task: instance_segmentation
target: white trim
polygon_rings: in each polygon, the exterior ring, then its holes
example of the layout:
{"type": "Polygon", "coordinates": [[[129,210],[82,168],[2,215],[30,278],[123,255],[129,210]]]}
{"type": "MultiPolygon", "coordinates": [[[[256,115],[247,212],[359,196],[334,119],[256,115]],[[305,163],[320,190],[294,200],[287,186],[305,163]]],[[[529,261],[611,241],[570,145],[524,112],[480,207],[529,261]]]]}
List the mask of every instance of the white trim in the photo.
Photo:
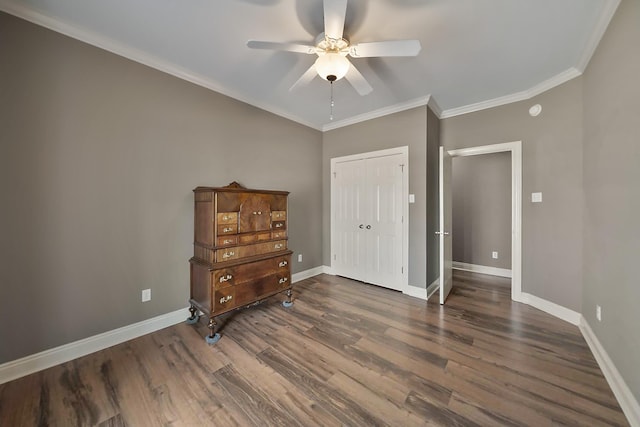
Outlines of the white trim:
{"type": "Polygon", "coordinates": [[[83,339],[5,363],[0,366],[0,384],[37,372],[104,349],[158,330],[183,322],[189,315],[186,307],[172,312],[83,339]]]}
{"type": "Polygon", "coordinates": [[[565,307],[528,293],[522,292],[520,295],[520,299],[516,301],[529,305],[570,323],[578,326],[580,323],[581,314],[565,307]]]}
{"type": "Polygon", "coordinates": [[[409,285],[404,289],[402,291],[403,294],[413,297],[421,299],[426,301],[427,299],[427,289],[420,287],[413,286],[409,285]]]}
{"type": "Polygon", "coordinates": [[[522,141],[510,142],[452,150],[447,151],[452,157],[477,155],[511,151],[511,194],[512,232],[511,247],[512,265],[511,269],[512,273],[512,300],[521,302],[522,282],[522,191],[522,141]]]}
{"type": "Polygon", "coordinates": [[[296,273],[292,274],[291,281],[292,279],[292,283],[295,283],[306,279],[323,273],[324,271],[324,267],[326,266],[319,266],[313,268],[296,273]]]}
{"type": "Polygon", "coordinates": [[[506,269],[488,266],[479,265],[461,262],[453,261],[452,269],[467,271],[484,274],[502,277],[511,278],[512,276],[512,272],[510,269],[506,269]]]}
{"type": "Polygon", "coordinates": [[[584,72],[590,60],[601,40],[620,3],[620,0],[606,0],[606,4],[603,6],[603,10],[600,14],[600,18],[595,27],[590,33],[590,37],[585,47],[576,67],[580,71],[584,72]]]}
{"type": "MultiPolygon", "coordinates": [[[[430,102],[431,95],[417,98],[385,107],[341,120],[323,125],[321,129],[323,132],[351,125],[373,119],[385,116],[418,107],[428,105],[430,102]]],[[[438,105],[431,102],[433,111],[433,105],[438,105]]]]}
{"type": "Polygon", "coordinates": [[[322,131],[322,127],[313,124],[302,118],[288,112],[229,89],[217,81],[184,68],[180,66],[94,32],[88,29],[79,27],[59,19],[50,17],[36,11],[23,4],[16,4],[0,0],[0,10],[46,28],[128,59],[221,94],[314,129],[322,131]]]}
{"type": "Polygon", "coordinates": [[[336,274],[332,267],[331,266],[323,265],[322,268],[322,273],[324,274],[333,275],[335,276],[336,274]]]}
{"type": "Polygon", "coordinates": [[[426,290],[427,294],[427,299],[431,297],[435,292],[439,290],[439,277],[437,277],[427,288],[426,290]]]}
{"type": "Polygon", "coordinates": [[[444,110],[440,116],[443,119],[483,110],[529,99],[581,75],[581,71],[574,67],[572,67],[530,88],[519,92],[492,99],[487,100],[476,103],[450,109],[444,110]]]}
{"type": "Polygon", "coordinates": [[[604,375],[630,425],[633,427],[640,427],[640,405],[627,385],[622,376],[584,317],[581,316],[579,327],[600,368],[604,375]]]}
{"type": "MultiPolygon", "coordinates": [[[[402,271],[401,286],[400,290],[404,292],[408,287],[408,275],[409,271],[408,267],[409,227],[409,146],[401,146],[392,148],[357,154],[338,157],[330,159],[330,199],[331,203],[330,208],[330,223],[331,247],[330,256],[333,257],[334,251],[334,245],[336,241],[335,234],[334,223],[333,219],[335,214],[335,200],[334,179],[331,178],[335,171],[335,164],[341,162],[346,162],[371,158],[401,154],[404,165],[402,180],[402,196],[404,201],[402,205],[404,219],[402,229],[402,271]]],[[[334,275],[338,273],[331,267],[334,275]]]]}

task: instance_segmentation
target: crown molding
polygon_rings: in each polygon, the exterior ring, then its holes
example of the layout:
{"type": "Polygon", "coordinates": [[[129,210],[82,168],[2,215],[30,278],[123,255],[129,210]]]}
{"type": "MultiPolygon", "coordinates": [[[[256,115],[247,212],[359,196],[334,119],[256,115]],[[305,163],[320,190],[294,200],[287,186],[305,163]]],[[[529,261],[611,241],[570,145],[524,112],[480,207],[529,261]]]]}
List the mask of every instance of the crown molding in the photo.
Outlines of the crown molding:
{"type": "Polygon", "coordinates": [[[433,96],[430,96],[427,104],[435,115],[439,118],[441,118],[442,113],[442,109],[441,108],[433,96]]]}
{"type": "Polygon", "coordinates": [[[320,127],[299,117],[228,89],[218,82],[188,70],[168,61],[163,60],[147,53],[93,32],[85,28],[82,28],[59,19],[50,17],[21,4],[16,4],[6,0],[0,0],[0,10],[9,14],[64,35],[141,64],[221,94],[287,119],[317,130],[322,130],[320,127]]]}
{"type": "Polygon", "coordinates": [[[527,90],[504,96],[472,104],[442,111],[440,118],[449,118],[469,113],[496,107],[512,103],[529,99],[579,76],[582,74],[577,68],[572,67],[538,84],[527,90]]]}
{"type": "Polygon", "coordinates": [[[582,72],[584,72],[603,36],[620,3],[620,0],[606,0],[605,4],[601,13],[600,18],[591,34],[589,39],[577,64],[576,68],[582,72]]]}
{"type": "Polygon", "coordinates": [[[378,109],[342,120],[330,123],[323,126],[321,130],[324,132],[366,121],[372,119],[377,118],[414,108],[428,105],[431,97],[432,96],[428,95],[427,96],[414,99],[378,109]]]}
{"type": "Polygon", "coordinates": [[[606,0],[599,20],[576,66],[568,69],[526,90],[496,98],[446,110],[442,110],[431,95],[426,96],[403,102],[324,125],[317,125],[290,113],[231,90],[214,80],[192,72],[177,65],[88,30],[45,15],[30,8],[23,4],[19,4],[6,0],[0,0],[0,10],[33,23],[144,65],[205,88],[300,124],[323,132],[358,123],[424,105],[428,105],[440,119],[444,119],[529,99],[581,75],[589,62],[619,5],[620,0],[606,0]]]}

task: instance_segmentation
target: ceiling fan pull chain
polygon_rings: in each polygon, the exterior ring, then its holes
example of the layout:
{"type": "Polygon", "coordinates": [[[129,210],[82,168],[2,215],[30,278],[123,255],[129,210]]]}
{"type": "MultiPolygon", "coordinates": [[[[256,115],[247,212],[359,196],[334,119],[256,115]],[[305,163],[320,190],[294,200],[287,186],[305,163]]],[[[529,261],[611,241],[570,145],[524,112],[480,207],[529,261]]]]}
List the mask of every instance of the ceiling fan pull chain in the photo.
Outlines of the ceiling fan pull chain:
{"type": "Polygon", "coordinates": [[[333,81],[330,81],[330,114],[329,118],[331,122],[333,119],[333,109],[334,105],[333,88],[333,81]]]}

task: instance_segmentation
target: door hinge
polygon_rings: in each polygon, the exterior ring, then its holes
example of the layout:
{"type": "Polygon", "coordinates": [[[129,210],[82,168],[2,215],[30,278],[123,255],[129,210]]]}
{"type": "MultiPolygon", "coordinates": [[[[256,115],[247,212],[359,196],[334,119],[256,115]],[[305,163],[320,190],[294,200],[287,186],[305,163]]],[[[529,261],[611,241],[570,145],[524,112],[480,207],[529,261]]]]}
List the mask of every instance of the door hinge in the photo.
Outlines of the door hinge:
{"type": "Polygon", "coordinates": [[[404,267],[401,267],[401,273],[404,274],[404,267]]]}
{"type": "Polygon", "coordinates": [[[400,164],[399,166],[401,167],[402,172],[404,172],[404,164],[400,164]]]}
{"type": "Polygon", "coordinates": [[[336,177],[336,172],[333,172],[334,180],[336,177]]]}

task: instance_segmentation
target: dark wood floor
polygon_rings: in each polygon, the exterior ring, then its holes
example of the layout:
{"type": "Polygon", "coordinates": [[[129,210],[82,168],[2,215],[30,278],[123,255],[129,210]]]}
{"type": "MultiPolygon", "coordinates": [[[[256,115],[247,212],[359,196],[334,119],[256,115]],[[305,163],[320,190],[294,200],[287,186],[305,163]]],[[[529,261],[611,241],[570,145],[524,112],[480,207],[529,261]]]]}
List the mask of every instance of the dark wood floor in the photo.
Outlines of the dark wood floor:
{"type": "Polygon", "coordinates": [[[278,297],[227,318],[221,341],[210,347],[202,340],[207,331],[204,319],[196,327],[180,324],[0,386],[0,426],[72,425],[131,426],[180,425],[191,426],[300,426],[322,425],[375,426],[451,425],[455,426],[530,425],[628,425],[597,364],[576,327],[530,307],[510,301],[508,280],[456,271],[454,289],[445,307],[408,297],[396,292],[325,274],[294,284],[295,306],[284,310],[278,297]]]}

